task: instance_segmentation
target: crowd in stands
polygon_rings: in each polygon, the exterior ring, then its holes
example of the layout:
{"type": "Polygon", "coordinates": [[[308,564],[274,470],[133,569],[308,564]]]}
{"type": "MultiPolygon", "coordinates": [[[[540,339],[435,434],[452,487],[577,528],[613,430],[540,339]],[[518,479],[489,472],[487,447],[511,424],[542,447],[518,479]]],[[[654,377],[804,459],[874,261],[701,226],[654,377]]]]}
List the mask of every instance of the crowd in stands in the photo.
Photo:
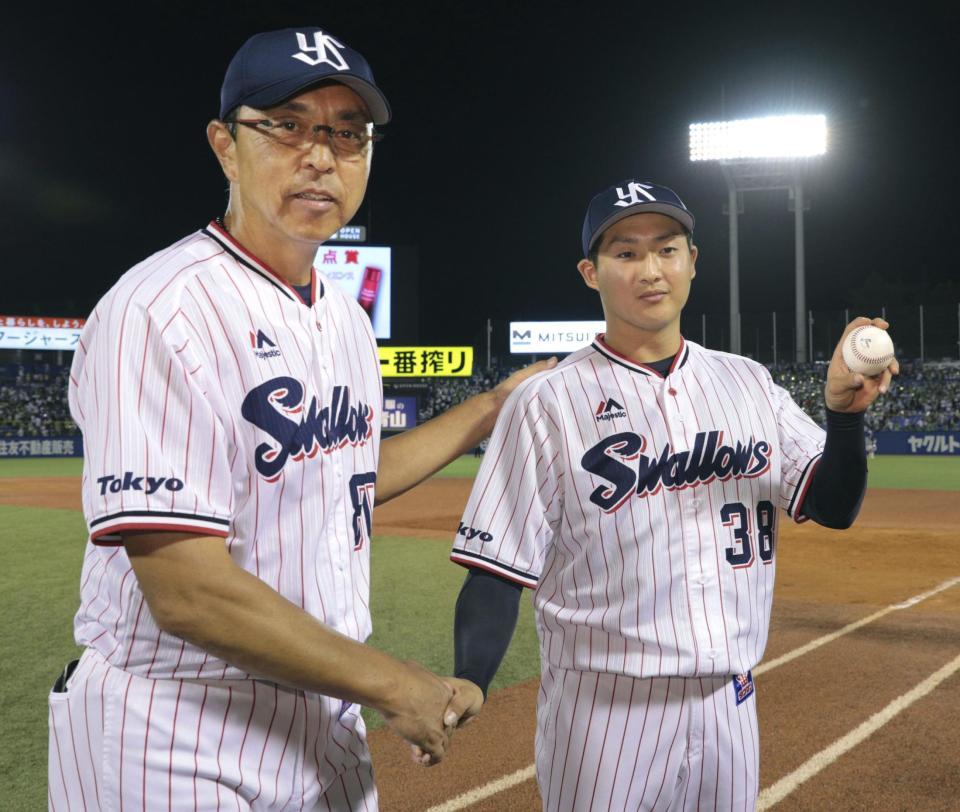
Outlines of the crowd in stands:
{"type": "MultiPolygon", "coordinates": [[[[867,413],[866,424],[870,431],[960,430],[960,363],[922,363],[918,361],[903,361],[900,375],[892,379],[890,391],[875,402],[867,413]]],[[[774,381],[789,391],[800,407],[822,426],[826,421],[822,394],[828,365],[819,361],[817,364],[779,364],[770,368],[774,381]]]]}
{"type": "Polygon", "coordinates": [[[8,364],[0,366],[0,438],[26,438],[71,437],[80,433],[70,416],[67,400],[68,366],[38,363],[34,364],[8,364]]]}
{"type": "Polygon", "coordinates": [[[418,398],[418,424],[442,413],[451,407],[474,395],[492,388],[498,383],[510,375],[516,369],[502,369],[495,363],[489,368],[478,368],[470,378],[432,378],[425,393],[418,398]]]}
{"type": "MultiPolygon", "coordinates": [[[[890,392],[878,400],[868,413],[867,426],[872,431],[960,430],[960,364],[907,362],[901,364],[901,375],[893,380],[890,392]]],[[[33,438],[74,436],[79,433],[69,414],[66,395],[69,367],[52,364],[0,364],[0,438],[22,437],[33,438]]],[[[431,378],[418,394],[418,418],[420,422],[440,413],[474,394],[490,389],[516,369],[495,366],[479,370],[470,378],[431,378]]],[[[824,362],[813,364],[781,363],[770,368],[774,381],[788,390],[796,402],[822,426],[825,419],[822,394],[827,367],[824,362]]]]}

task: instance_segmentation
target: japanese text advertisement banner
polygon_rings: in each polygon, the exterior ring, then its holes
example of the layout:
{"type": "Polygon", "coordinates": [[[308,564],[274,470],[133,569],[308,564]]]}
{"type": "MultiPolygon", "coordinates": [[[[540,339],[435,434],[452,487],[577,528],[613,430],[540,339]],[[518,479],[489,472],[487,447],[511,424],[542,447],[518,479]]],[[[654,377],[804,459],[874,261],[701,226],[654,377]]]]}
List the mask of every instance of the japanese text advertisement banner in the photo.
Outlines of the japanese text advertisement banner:
{"type": "Polygon", "coordinates": [[[382,377],[468,377],[472,375],[473,347],[378,347],[382,377]]]}
{"type": "Polygon", "coordinates": [[[384,398],[381,427],[386,430],[398,430],[414,428],[417,424],[417,398],[410,396],[389,396],[384,398]]]}
{"type": "Polygon", "coordinates": [[[11,316],[1,315],[0,320],[0,348],[34,350],[74,350],[78,345],[79,339],[85,320],[74,318],[27,316],[11,316]]]}
{"type": "Polygon", "coordinates": [[[874,434],[877,444],[877,453],[884,454],[913,455],[960,455],[960,432],[954,431],[879,431],[874,434]]]}
{"type": "Polygon", "coordinates": [[[315,268],[322,273],[348,295],[357,300],[370,317],[376,339],[389,339],[391,332],[391,247],[363,246],[324,245],[318,250],[314,263],[315,268]]]}

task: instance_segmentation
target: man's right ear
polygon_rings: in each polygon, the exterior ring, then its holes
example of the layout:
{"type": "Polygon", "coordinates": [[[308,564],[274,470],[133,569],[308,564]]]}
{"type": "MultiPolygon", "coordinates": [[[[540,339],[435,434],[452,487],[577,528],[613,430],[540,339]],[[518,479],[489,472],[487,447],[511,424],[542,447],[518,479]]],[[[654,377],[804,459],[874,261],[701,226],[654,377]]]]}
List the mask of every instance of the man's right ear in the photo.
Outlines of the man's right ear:
{"type": "Polygon", "coordinates": [[[592,289],[598,290],[597,277],[597,268],[590,259],[584,258],[577,264],[577,268],[587,286],[592,289]]]}
{"type": "Polygon", "coordinates": [[[208,123],[206,130],[208,141],[226,177],[231,183],[237,181],[236,160],[236,141],[224,122],[214,119],[208,123]]]}

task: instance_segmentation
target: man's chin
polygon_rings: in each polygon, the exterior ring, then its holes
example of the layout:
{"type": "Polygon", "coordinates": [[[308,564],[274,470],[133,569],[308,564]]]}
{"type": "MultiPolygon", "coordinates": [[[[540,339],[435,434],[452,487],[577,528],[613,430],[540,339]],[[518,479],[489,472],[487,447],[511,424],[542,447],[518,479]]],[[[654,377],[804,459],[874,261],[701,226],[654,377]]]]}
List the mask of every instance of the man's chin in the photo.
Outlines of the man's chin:
{"type": "Polygon", "coordinates": [[[312,222],[302,222],[290,225],[286,230],[289,237],[298,241],[319,245],[332,237],[341,227],[340,219],[328,218],[312,222]]]}

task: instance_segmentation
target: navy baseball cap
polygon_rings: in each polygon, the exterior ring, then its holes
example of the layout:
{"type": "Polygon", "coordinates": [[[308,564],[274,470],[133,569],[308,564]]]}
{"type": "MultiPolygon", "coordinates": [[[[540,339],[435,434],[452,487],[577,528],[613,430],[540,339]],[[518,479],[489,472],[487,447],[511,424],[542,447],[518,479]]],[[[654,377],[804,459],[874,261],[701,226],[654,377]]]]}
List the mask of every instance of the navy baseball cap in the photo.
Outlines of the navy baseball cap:
{"type": "Polygon", "coordinates": [[[386,98],[376,85],[371,69],[363,56],[329,33],[316,27],[302,27],[259,33],[248,39],[237,52],[228,66],[221,91],[220,119],[224,118],[242,103],[260,109],[272,106],[322,81],[331,80],[346,85],[364,100],[375,124],[386,124],[391,118],[390,106],[386,98]]]}
{"type": "Polygon", "coordinates": [[[650,212],[663,214],[680,222],[689,232],[693,232],[695,220],[677,194],[670,188],[628,178],[596,195],[589,204],[584,221],[582,232],[583,257],[588,256],[592,247],[606,229],[623,218],[637,214],[650,212]]]}

